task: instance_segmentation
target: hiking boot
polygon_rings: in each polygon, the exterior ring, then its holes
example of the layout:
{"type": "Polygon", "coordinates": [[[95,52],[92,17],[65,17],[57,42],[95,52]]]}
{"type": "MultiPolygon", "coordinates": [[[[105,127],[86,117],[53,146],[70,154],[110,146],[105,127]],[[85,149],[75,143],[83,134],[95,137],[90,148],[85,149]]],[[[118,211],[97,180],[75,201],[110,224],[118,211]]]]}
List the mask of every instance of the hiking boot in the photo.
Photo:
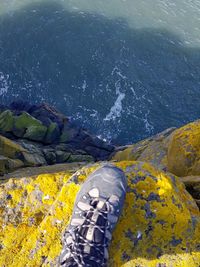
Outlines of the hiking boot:
{"type": "Polygon", "coordinates": [[[60,266],[67,267],[102,267],[107,266],[108,254],[108,246],[112,237],[112,232],[119,218],[123,205],[126,192],[126,187],[127,185],[126,178],[122,170],[112,165],[106,165],[101,167],[91,174],[84,183],[78,194],[75,202],[74,209],[70,223],[63,236],[63,249],[60,258],[60,266]]]}

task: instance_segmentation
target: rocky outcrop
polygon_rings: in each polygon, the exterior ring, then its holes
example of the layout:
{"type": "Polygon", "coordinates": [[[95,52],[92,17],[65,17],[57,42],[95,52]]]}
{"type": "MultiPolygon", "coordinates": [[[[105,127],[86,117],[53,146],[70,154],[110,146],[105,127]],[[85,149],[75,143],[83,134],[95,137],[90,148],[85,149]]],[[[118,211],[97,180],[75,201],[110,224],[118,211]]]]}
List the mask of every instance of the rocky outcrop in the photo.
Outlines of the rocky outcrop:
{"type": "MultiPolygon", "coordinates": [[[[200,261],[200,213],[193,199],[185,189],[179,178],[156,169],[147,163],[126,161],[115,164],[124,170],[128,180],[128,189],[125,204],[121,218],[115,230],[110,248],[110,259],[109,266],[113,267],[128,266],[154,267],[161,266],[192,266],[197,267],[200,261]]],[[[21,266],[56,266],[61,249],[61,237],[64,230],[69,221],[72,211],[75,198],[80,186],[89,174],[102,164],[96,164],[84,167],[77,171],[69,169],[63,172],[39,175],[34,178],[11,179],[7,182],[1,185],[0,192],[1,199],[0,204],[0,226],[1,230],[0,241],[1,245],[0,256],[0,266],[21,266]]]]}
{"type": "Polygon", "coordinates": [[[200,175],[200,120],[196,120],[198,121],[193,122],[182,127],[174,132],[171,137],[168,149],[168,170],[173,173],[179,176],[200,175]]]}
{"type": "Polygon", "coordinates": [[[0,194],[0,266],[17,266],[24,267],[57,266],[58,260],[62,245],[61,240],[62,234],[70,219],[76,195],[80,187],[90,173],[100,166],[105,162],[93,163],[99,160],[108,159],[123,170],[128,180],[128,187],[125,203],[121,217],[114,232],[110,250],[110,257],[109,266],[114,267],[151,267],[184,266],[199,267],[200,257],[200,213],[198,207],[200,203],[200,121],[196,121],[178,129],[172,128],[136,144],[120,147],[115,147],[90,134],[86,130],[74,125],[71,120],[46,104],[38,105],[33,105],[23,102],[14,102],[8,107],[0,106],[0,173],[1,177],[0,194]]]}
{"type": "MultiPolygon", "coordinates": [[[[130,146],[121,151],[116,152],[112,157],[112,159],[117,161],[126,160],[138,160],[152,163],[156,167],[174,174],[180,177],[183,181],[185,181],[184,177],[192,177],[199,177],[200,175],[200,120],[196,121],[188,124],[178,129],[169,129],[159,134],[152,138],[147,139],[136,144],[130,146]]],[[[187,178],[187,183],[186,185],[192,195],[200,207],[200,183],[199,178],[194,190],[193,178],[191,178],[191,182],[189,182],[189,178],[187,178]]]]}
{"type": "Polygon", "coordinates": [[[30,166],[37,166],[68,162],[88,162],[107,159],[114,149],[114,146],[108,144],[97,137],[92,135],[82,128],[76,126],[66,117],[47,104],[35,105],[31,105],[25,102],[13,102],[9,107],[5,106],[0,106],[0,133],[2,138],[7,137],[6,142],[10,144],[9,149],[13,150],[13,146],[20,146],[23,151],[21,154],[16,157],[9,157],[2,150],[0,160],[1,162],[0,175],[13,170],[19,167],[30,166]]]}
{"type": "Polygon", "coordinates": [[[196,121],[188,124],[178,129],[169,129],[155,136],[155,137],[144,140],[136,144],[134,144],[122,151],[119,151],[112,156],[112,159],[117,161],[124,160],[140,160],[149,162],[153,164],[158,167],[163,168],[176,175],[182,177],[192,175],[200,175],[200,120],[196,121]]]}
{"type": "Polygon", "coordinates": [[[175,130],[175,128],[170,128],[154,136],[147,139],[141,141],[135,144],[129,146],[124,149],[120,150],[116,152],[114,152],[112,156],[111,154],[111,159],[114,160],[118,161],[127,160],[136,160],[148,162],[153,164],[158,167],[162,169],[166,169],[167,167],[167,162],[168,148],[171,135],[175,130]]]}
{"type": "Polygon", "coordinates": [[[83,150],[98,160],[101,159],[107,159],[110,154],[114,149],[114,146],[108,144],[102,140],[97,137],[92,135],[84,129],[77,126],[68,118],[47,104],[35,105],[31,105],[25,102],[14,102],[9,106],[0,106],[0,132],[1,134],[14,139],[19,138],[27,139],[27,140],[39,142],[43,144],[56,144],[63,143],[68,144],[72,147],[83,150]]]}

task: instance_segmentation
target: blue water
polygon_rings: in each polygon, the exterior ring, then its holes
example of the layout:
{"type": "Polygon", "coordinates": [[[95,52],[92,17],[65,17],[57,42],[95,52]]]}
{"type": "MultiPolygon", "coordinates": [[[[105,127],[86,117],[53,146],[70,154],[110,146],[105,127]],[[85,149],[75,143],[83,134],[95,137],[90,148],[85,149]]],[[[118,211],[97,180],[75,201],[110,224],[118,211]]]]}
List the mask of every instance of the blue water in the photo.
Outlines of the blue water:
{"type": "Polygon", "coordinates": [[[56,1],[0,0],[0,103],[8,103],[17,99],[23,99],[35,103],[43,101],[50,103],[82,125],[103,138],[122,144],[130,143],[142,139],[172,126],[179,126],[200,117],[200,1],[196,0],[191,1],[147,0],[140,1],[134,0],[77,0],[56,1]]]}

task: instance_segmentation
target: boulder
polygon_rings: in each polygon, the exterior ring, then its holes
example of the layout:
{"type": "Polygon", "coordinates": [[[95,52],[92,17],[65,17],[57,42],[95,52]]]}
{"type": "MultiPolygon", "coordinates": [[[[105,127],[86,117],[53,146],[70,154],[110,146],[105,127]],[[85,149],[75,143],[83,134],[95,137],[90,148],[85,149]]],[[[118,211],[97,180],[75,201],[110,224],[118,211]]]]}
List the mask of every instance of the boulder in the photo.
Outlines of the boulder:
{"type": "Polygon", "coordinates": [[[126,148],[121,151],[117,151],[111,158],[116,161],[129,160],[136,160],[148,162],[154,165],[158,168],[165,169],[167,168],[167,157],[169,141],[171,134],[174,132],[175,128],[170,128],[154,136],[147,139],[141,141],[135,144],[131,145],[126,148]]]}
{"type": "Polygon", "coordinates": [[[47,104],[48,103],[43,103],[41,104],[36,106],[29,111],[30,114],[37,119],[41,121],[44,125],[48,127],[53,122],[57,124],[60,130],[61,129],[62,129],[65,121],[66,123],[68,120],[68,118],[62,114],[53,107],[47,104]]]}
{"type": "Polygon", "coordinates": [[[46,134],[47,130],[47,127],[42,125],[38,126],[36,126],[32,125],[34,126],[29,126],[26,131],[26,132],[23,137],[24,138],[35,141],[44,142],[44,138],[46,134]]]}
{"type": "Polygon", "coordinates": [[[21,146],[15,142],[5,137],[0,135],[0,155],[2,155],[9,158],[16,159],[26,150],[21,146]]]}
{"type": "MultiPolygon", "coordinates": [[[[195,202],[186,190],[179,178],[161,171],[146,163],[125,161],[115,164],[124,170],[128,180],[127,194],[121,217],[113,234],[113,238],[109,251],[110,256],[109,267],[119,267],[138,266],[142,267],[181,266],[199,266],[200,258],[200,214],[195,202]]],[[[1,231],[0,240],[1,245],[0,256],[0,266],[24,266],[57,266],[60,253],[62,248],[61,239],[64,230],[69,222],[76,195],[81,185],[90,173],[102,164],[96,164],[84,167],[73,174],[67,171],[51,174],[41,174],[34,178],[28,177],[19,179],[11,179],[0,186],[0,211],[1,215],[0,226],[1,231]]]]}
{"type": "Polygon", "coordinates": [[[44,141],[47,144],[51,144],[59,140],[60,135],[60,131],[58,126],[57,124],[52,122],[48,127],[44,141]]]}
{"type": "Polygon", "coordinates": [[[7,132],[11,132],[13,128],[14,122],[14,118],[12,112],[9,110],[5,110],[4,112],[0,113],[0,132],[5,133],[7,132]]]}
{"type": "Polygon", "coordinates": [[[57,151],[55,152],[56,158],[56,162],[58,163],[62,163],[67,162],[70,157],[70,153],[65,151],[57,151]]]}
{"type": "Polygon", "coordinates": [[[26,152],[23,152],[20,158],[20,160],[22,160],[24,162],[25,166],[40,166],[47,165],[46,159],[43,157],[45,156],[40,153],[39,154],[37,153],[30,153],[30,151],[26,152]]]}
{"type": "Polygon", "coordinates": [[[41,151],[43,151],[44,156],[47,163],[47,164],[51,165],[52,164],[56,164],[57,160],[56,155],[56,151],[54,149],[50,148],[45,148],[41,151]]]}
{"type": "Polygon", "coordinates": [[[13,171],[19,168],[24,167],[24,163],[21,160],[17,159],[11,159],[0,155],[0,174],[1,176],[5,174],[13,171]]]}
{"type": "Polygon", "coordinates": [[[69,122],[65,122],[61,134],[59,141],[61,143],[68,143],[73,141],[78,142],[78,135],[80,130],[76,127],[72,127],[70,123],[69,122]]]}
{"type": "Polygon", "coordinates": [[[198,121],[193,122],[182,127],[176,130],[171,136],[168,148],[167,161],[168,159],[168,170],[178,176],[200,175],[200,120],[196,120],[198,121]]]}
{"type": "Polygon", "coordinates": [[[41,122],[25,112],[24,112],[20,115],[15,117],[13,132],[17,137],[22,137],[24,136],[29,139],[37,141],[42,141],[46,133],[47,129],[41,122]],[[39,134],[36,133],[39,132],[39,134]]]}

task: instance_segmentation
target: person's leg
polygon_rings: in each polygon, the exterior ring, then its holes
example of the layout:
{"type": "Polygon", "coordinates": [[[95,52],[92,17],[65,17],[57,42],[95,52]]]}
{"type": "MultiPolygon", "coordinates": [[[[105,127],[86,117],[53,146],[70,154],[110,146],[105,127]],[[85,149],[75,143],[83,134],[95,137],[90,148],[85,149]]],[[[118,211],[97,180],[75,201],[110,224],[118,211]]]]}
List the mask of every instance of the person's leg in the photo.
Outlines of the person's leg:
{"type": "Polygon", "coordinates": [[[112,232],[117,222],[121,212],[125,198],[127,182],[126,183],[126,178],[122,170],[109,164],[98,169],[89,176],[78,193],[75,203],[71,220],[63,236],[63,249],[60,258],[60,266],[65,267],[81,266],[84,267],[102,267],[107,265],[108,255],[107,249],[112,237],[112,232]]]}

